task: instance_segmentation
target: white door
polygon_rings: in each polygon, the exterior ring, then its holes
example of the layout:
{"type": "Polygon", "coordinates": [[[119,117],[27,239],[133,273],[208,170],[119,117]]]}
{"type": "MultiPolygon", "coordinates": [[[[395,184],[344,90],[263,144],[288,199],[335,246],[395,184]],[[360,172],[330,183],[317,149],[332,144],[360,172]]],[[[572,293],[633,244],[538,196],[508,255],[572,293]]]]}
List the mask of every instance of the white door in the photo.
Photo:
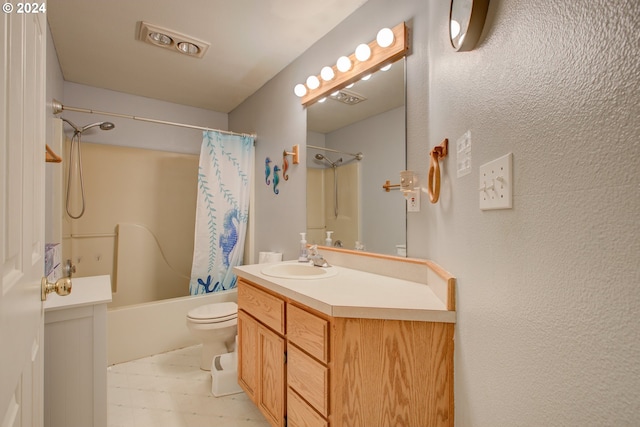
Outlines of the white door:
{"type": "Polygon", "coordinates": [[[44,194],[46,43],[46,17],[42,10],[37,13],[18,13],[18,2],[13,2],[14,10],[10,10],[4,1],[3,12],[0,16],[0,41],[2,58],[0,98],[0,427],[35,427],[43,425],[43,312],[40,294],[40,281],[44,271],[44,194]]]}

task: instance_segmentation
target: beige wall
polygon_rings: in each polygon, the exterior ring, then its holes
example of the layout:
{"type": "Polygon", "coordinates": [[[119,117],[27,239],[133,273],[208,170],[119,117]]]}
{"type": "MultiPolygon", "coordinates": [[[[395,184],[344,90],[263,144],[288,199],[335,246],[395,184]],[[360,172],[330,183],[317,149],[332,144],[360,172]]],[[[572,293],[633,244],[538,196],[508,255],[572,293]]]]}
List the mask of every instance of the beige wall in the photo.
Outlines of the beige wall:
{"type": "Polygon", "coordinates": [[[75,221],[65,214],[63,225],[63,237],[64,259],[70,258],[76,266],[78,276],[111,274],[115,292],[112,305],[116,306],[187,295],[193,250],[197,180],[198,156],[194,155],[89,143],[91,136],[85,136],[82,145],[82,158],[86,199],[85,215],[75,221]]]}

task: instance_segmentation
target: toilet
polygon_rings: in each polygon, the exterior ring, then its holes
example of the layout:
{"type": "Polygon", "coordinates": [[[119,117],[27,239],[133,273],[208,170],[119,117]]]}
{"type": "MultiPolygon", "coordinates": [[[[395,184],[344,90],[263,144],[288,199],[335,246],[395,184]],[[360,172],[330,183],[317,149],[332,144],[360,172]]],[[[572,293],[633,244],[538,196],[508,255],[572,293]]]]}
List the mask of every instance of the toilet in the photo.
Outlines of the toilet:
{"type": "Polygon", "coordinates": [[[235,351],[235,339],[237,332],[237,304],[234,302],[224,302],[204,305],[188,311],[186,323],[189,330],[202,344],[202,349],[200,367],[202,370],[211,371],[212,361],[214,356],[235,351]]]}

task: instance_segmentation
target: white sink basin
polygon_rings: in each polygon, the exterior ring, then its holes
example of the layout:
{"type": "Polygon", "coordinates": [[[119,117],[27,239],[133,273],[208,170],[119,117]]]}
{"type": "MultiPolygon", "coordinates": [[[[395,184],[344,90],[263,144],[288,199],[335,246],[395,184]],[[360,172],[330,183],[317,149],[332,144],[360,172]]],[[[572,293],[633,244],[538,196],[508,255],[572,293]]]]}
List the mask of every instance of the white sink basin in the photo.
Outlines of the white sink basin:
{"type": "Polygon", "coordinates": [[[332,267],[317,267],[310,264],[283,263],[266,266],[261,270],[262,274],[273,277],[289,279],[300,279],[304,280],[328,278],[337,275],[337,269],[332,267]]]}

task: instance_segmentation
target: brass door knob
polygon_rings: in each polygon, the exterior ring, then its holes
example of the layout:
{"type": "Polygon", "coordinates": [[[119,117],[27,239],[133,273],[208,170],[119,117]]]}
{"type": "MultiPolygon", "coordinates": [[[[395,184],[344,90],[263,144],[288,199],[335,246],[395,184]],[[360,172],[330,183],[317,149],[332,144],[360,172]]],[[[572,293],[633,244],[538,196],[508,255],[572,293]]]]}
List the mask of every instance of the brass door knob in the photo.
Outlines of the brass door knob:
{"type": "Polygon", "coordinates": [[[41,278],[41,300],[45,301],[49,293],[54,292],[61,296],[65,296],[70,294],[72,289],[72,285],[70,277],[65,277],[58,280],[54,283],[48,282],[46,277],[41,278]]]}

